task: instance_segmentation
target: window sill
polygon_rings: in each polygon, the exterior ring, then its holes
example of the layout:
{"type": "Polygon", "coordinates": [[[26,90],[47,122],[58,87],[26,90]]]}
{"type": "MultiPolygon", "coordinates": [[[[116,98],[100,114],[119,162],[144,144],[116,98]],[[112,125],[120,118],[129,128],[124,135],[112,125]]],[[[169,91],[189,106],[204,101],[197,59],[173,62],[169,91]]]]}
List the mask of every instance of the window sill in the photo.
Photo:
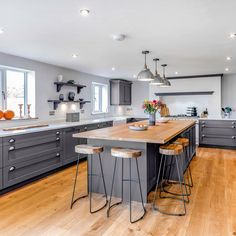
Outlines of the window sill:
{"type": "Polygon", "coordinates": [[[6,122],[11,121],[9,122],[20,121],[31,120],[35,120],[40,119],[38,117],[34,117],[28,118],[29,117],[23,118],[19,118],[15,117],[17,118],[10,119],[12,120],[0,119],[0,122],[6,122]]]}
{"type": "Polygon", "coordinates": [[[109,112],[93,112],[90,114],[95,115],[109,114],[107,113],[109,112]]]}

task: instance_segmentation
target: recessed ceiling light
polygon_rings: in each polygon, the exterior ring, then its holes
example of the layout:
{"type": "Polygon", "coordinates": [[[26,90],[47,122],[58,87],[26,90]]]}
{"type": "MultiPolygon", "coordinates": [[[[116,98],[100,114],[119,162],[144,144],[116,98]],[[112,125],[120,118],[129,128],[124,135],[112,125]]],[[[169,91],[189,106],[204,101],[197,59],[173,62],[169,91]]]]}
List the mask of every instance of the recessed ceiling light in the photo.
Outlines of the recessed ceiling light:
{"type": "Polygon", "coordinates": [[[112,71],[115,71],[115,67],[112,67],[112,71]]]}
{"type": "Polygon", "coordinates": [[[229,68],[225,68],[225,71],[229,71],[229,68]]]}
{"type": "Polygon", "coordinates": [[[176,75],[180,74],[176,71],[175,74],[176,75]]]}
{"type": "Polygon", "coordinates": [[[90,12],[89,10],[84,8],[85,9],[80,9],[80,15],[83,16],[88,16],[90,12]]]}
{"type": "Polygon", "coordinates": [[[231,38],[235,38],[236,36],[236,34],[234,33],[232,33],[228,36],[231,38]]]}
{"type": "Polygon", "coordinates": [[[113,40],[118,41],[123,41],[126,37],[126,35],[122,34],[116,34],[112,35],[113,40]]]}
{"type": "Polygon", "coordinates": [[[79,56],[76,54],[72,54],[73,59],[74,58],[77,58],[79,56]]]}
{"type": "Polygon", "coordinates": [[[229,61],[231,60],[231,57],[227,56],[229,57],[226,57],[226,60],[229,61]]]}
{"type": "Polygon", "coordinates": [[[3,34],[4,32],[4,31],[1,27],[0,29],[0,34],[3,34]]]}

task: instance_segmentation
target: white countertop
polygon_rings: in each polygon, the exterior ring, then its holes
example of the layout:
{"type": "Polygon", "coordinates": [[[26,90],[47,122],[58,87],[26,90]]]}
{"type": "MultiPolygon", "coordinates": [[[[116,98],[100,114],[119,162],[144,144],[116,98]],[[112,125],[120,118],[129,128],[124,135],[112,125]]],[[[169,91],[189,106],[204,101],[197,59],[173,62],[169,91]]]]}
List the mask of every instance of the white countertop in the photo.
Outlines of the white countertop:
{"type": "Polygon", "coordinates": [[[124,120],[124,122],[127,118],[134,117],[136,116],[118,116],[116,117],[109,117],[96,119],[92,119],[82,120],[79,122],[73,122],[59,121],[39,122],[36,124],[48,124],[48,126],[44,127],[33,128],[21,130],[9,131],[2,131],[4,130],[0,129],[0,137],[5,137],[9,136],[16,135],[31,133],[37,132],[50,130],[59,129],[77,126],[84,125],[92,124],[97,123],[109,121],[120,121],[124,120]]]}
{"type": "Polygon", "coordinates": [[[210,116],[206,118],[199,118],[199,120],[226,120],[224,121],[231,120],[236,120],[236,118],[223,118],[219,116],[210,116]]]}

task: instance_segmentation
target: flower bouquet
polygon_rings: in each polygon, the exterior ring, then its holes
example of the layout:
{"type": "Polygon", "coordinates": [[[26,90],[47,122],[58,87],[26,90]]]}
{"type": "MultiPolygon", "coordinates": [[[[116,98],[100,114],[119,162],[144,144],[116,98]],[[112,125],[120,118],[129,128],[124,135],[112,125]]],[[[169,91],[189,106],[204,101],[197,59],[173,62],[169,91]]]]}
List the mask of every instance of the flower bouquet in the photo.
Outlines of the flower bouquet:
{"type": "Polygon", "coordinates": [[[155,125],[156,117],[156,112],[161,108],[162,104],[162,102],[157,100],[150,101],[148,100],[144,100],[144,102],[142,108],[143,108],[145,113],[149,114],[149,125],[151,126],[155,125]]]}

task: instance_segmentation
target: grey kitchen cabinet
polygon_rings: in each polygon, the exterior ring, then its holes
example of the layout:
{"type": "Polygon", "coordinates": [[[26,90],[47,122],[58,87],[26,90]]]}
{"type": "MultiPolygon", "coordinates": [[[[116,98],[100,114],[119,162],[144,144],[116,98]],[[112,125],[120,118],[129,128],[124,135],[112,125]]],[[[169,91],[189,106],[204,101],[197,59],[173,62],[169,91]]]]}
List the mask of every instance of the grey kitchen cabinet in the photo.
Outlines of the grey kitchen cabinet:
{"type": "Polygon", "coordinates": [[[1,167],[0,170],[0,191],[3,187],[3,171],[1,167]]]}
{"type": "Polygon", "coordinates": [[[3,138],[3,166],[9,166],[20,162],[27,161],[32,159],[36,159],[40,156],[43,156],[46,151],[51,150],[58,153],[62,148],[62,132],[59,130],[52,130],[50,131],[46,131],[27,134],[21,135],[17,135],[3,138]]]}
{"type": "Polygon", "coordinates": [[[77,133],[82,132],[79,130],[81,130],[80,126],[76,126],[78,127],[72,127],[64,129],[63,136],[64,136],[63,141],[64,139],[63,148],[63,153],[64,151],[63,160],[63,164],[68,164],[77,160],[78,155],[75,152],[75,146],[79,144],[80,144],[80,140],[78,139],[73,138],[72,135],[77,133]]]}
{"type": "Polygon", "coordinates": [[[111,80],[110,81],[110,104],[113,105],[131,105],[132,101],[132,82],[126,80],[118,79],[113,79],[111,80]]]}
{"type": "MultiPolygon", "coordinates": [[[[104,122],[98,123],[85,125],[74,127],[68,128],[64,130],[64,139],[63,137],[64,142],[63,147],[64,151],[63,160],[63,164],[68,164],[77,160],[79,154],[75,153],[75,146],[79,144],[87,144],[87,139],[85,139],[81,138],[81,139],[71,137],[73,136],[73,134],[102,128],[109,127],[110,127],[114,124],[113,123],[112,121],[106,121],[108,122],[104,122]]],[[[87,157],[87,155],[84,155],[80,154],[80,159],[87,157]]]]}
{"type": "Polygon", "coordinates": [[[236,121],[234,120],[200,120],[199,127],[199,142],[200,146],[216,146],[221,147],[236,148],[236,121]]]}
{"type": "MultiPolygon", "coordinates": [[[[113,121],[106,121],[108,122],[103,122],[60,129],[30,133],[29,134],[15,135],[8,137],[0,138],[0,190],[7,188],[43,174],[73,162],[77,160],[77,155],[75,152],[75,146],[78,144],[86,144],[88,139],[80,139],[74,138],[71,136],[75,133],[113,126],[113,121]]],[[[81,155],[81,159],[87,156],[85,155],[81,155]]]]}
{"type": "Polygon", "coordinates": [[[3,187],[3,173],[2,168],[3,162],[2,164],[3,156],[2,151],[3,153],[2,148],[2,138],[0,138],[0,191],[3,187]]]}
{"type": "Polygon", "coordinates": [[[13,185],[21,182],[54,169],[62,166],[62,134],[61,130],[52,130],[48,131],[45,131],[8,137],[3,138],[3,187],[6,188],[13,185]]]}
{"type": "Polygon", "coordinates": [[[3,164],[3,156],[2,143],[2,138],[0,138],[0,168],[2,168],[3,164]]]}

